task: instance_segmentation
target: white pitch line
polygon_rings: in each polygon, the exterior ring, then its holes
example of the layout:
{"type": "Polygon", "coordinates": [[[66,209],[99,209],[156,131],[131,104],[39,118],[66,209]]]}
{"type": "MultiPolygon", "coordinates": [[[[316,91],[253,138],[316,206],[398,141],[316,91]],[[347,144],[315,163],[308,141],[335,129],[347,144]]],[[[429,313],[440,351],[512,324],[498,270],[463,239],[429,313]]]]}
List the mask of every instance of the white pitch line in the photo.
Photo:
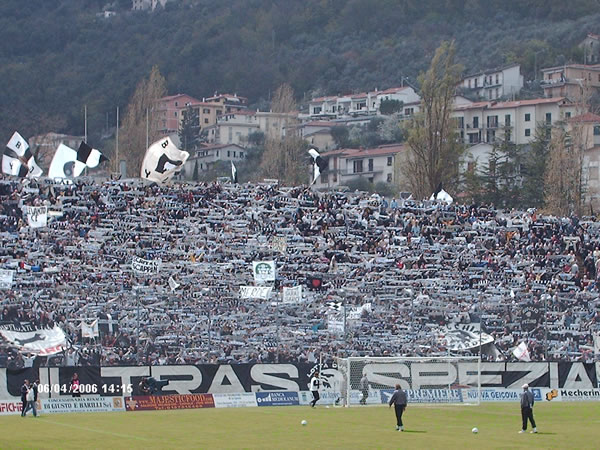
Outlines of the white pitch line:
{"type": "Polygon", "coordinates": [[[43,423],[50,423],[86,431],[94,432],[104,434],[125,438],[129,438],[147,441],[152,440],[150,439],[138,436],[112,432],[108,431],[99,430],[91,428],[79,426],[71,424],[64,423],[47,420],[43,420],[43,423]]]}

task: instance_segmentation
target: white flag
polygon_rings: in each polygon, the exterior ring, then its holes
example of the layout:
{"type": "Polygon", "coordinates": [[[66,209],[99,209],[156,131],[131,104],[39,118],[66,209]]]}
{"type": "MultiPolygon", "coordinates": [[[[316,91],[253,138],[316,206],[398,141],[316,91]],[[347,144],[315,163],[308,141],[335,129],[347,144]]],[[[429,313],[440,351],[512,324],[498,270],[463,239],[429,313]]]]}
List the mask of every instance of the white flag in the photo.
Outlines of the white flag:
{"type": "Polygon", "coordinates": [[[148,260],[138,257],[133,256],[132,261],[132,269],[135,274],[150,274],[159,272],[162,261],[159,259],[148,260]]]}
{"type": "Polygon", "coordinates": [[[48,177],[53,178],[72,178],[77,177],[82,173],[86,166],[85,164],[77,160],[77,151],[61,143],[57,149],[51,163],[49,170],[48,177]]]}
{"type": "Polygon", "coordinates": [[[297,303],[302,301],[302,284],[294,287],[283,287],[283,303],[297,303]]]}
{"type": "Polygon", "coordinates": [[[171,289],[171,292],[174,292],[180,285],[180,284],[176,282],[172,276],[170,276],[168,282],[171,289]]]}
{"type": "Polygon", "coordinates": [[[518,359],[522,361],[526,361],[529,362],[530,360],[530,356],[528,348],[526,343],[523,340],[518,346],[513,349],[513,355],[518,359]]]}
{"type": "Polygon", "coordinates": [[[82,338],[92,338],[97,337],[99,336],[98,325],[98,321],[97,319],[90,324],[89,325],[83,321],[81,323],[81,328],[82,338]]]}
{"type": "Polygon", "coordinates": [[[51,329],[42,329],[20,330],[4,329],[0,328],[0,335],[12,346],[16,347],[22,352],[27,353],[31,353],[42,356],[51,355],[63,351],[66,345],[66,338],[64,332],[56,325],[51,329]]]}
{"type": "Polygon", "coordinates": [[[253,272],[254,278],[256,282],[275,281],[275,261],[254,261],[253,264],[253,272]]]}
{"type": "Polygon", "coordinates": [[[179,150],[173,143],[169,137],[165,137],[154,143],[147,149],[141,168],[141,178],[160,183],[166,182],[174,176],[177,172],[181,171],[185,163],[189,157],[189,153],[179,150]]]}
{"type": "Polygon", "coordinates": [[[596,333],[593,335],[594,343],[594,351],[597,358],[600,357],[600,333],[596,333]]]}
{"type": "Polygon", "coordinates": [[[244,299],[247,298],[264,299],[262,300],[267,300],[272,291],[272,286],[267,287],[263,286],[240,286],[240,297],[244,299]]]}
{"type": "Polygon", "coordinates": [[[0,289],[9,289],[12,287],[14,276],[15,270],[0,269],[0,289]]]}
{"type": "Polygon", "coordinates": [[[12,154],[4,154],[2,161],[2,170],[4,174],[22,177],[38,177],[42,175],[42,171],[36,163],[33,155],[29,149],[29,146],[25,139],[17,132],[15,132],[7,144],[7,148],[15,153],[12,154]]]}

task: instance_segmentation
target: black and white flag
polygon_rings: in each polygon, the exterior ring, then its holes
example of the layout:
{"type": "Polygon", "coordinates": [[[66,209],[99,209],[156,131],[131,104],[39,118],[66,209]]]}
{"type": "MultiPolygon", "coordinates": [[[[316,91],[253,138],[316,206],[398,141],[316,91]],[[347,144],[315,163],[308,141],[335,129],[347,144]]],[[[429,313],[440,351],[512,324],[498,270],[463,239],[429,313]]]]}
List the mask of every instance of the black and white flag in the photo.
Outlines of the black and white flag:
{"type": "Polygon", "coordinates": [[[116,334],[119,329],[119,324],[118,315],[114,313],[110,314],[103,313],[99,313],[98,324],[98,328],[100,333],[107,334],[107,333],[116,334]]]}
{"type": "Polygon", "coordinates": [[[435,191],[431,196],[429,200],[432,201],[440,201],[445,203],[450,204],[453,202],[453,198],[443,189],[441,181],[435,191]]]}
{"type": "Polygon", "coordinates": [[[109,160],[98,150],[93,148],[86,143],[82,141],[79,148],[77,152],[77,159],[78,164],[83,164],[83,168],[87,167],[92,168],[96,168],[101,162],[109,160]]]}
{"type": "Polygon", "coordinates": [[[17,132],[15,132],[7,144],[7,150],[5,150],[2,160],[2,171],[4,174],[22,177],[38,177],[42,175],[42,170],[36,163],[33,155],[29,149],[29,146],[25,139],[17,132]]]}
{"type": "Polygon", "coordinates": [[[341,302],[335,302],[331,301],[333,302],[328,302],[327,305],[329,308],[337,311],[341,311],[343,307],[343,303],[341,302]]]}
{"type": "Polygon", "coordinates": [[[231,161],[231,173],[232,183],[236,184],[238,183],[237,170],[236,166],[235,166],[233,161],[231,161]]]}
{"type": "Polygon", "coordinates": [[[312,157],[313,161],[313,176],[312,180],[311,185],[315,183],[320,175],[322,171],[326,170],[328,165],[327,161],[321,157],[319,153],[314,149],[309,149],[308,152],[311,157],[312,157]]]}
{"type": "Polygon", "coordinates": [[[22,325],[17,327],[12,325],[0,327],[0,336],[6,340],[9,345],[16,348],[21,352],[26,353],[32,353],[41,356],[46,356],[62,352],[66,345],[66,338],[64,332],[56,325],[52,328],[37,328],[32,325],[25,326],[22,325]]]}
{"type": "Polygon", "coordinates": [[[100,162],[107,160],[101,152],[91,147],[82,141],[77,151],[61,143],[57,149],[50,166],[48,176],[51,178],[74,178],[80,176],[83,171],[86,167],[92,168],[97,167],[100,162]]]}
{"type": "Polygon", "coordinates": [[[147,149],[141,168],[141,178],[160,183],[170,180],[177,172],[181,171],[185,163],[189,157],[189,153],[178,149],[173,143],[169,137],[165,137],[154,143],[147,149]]]}

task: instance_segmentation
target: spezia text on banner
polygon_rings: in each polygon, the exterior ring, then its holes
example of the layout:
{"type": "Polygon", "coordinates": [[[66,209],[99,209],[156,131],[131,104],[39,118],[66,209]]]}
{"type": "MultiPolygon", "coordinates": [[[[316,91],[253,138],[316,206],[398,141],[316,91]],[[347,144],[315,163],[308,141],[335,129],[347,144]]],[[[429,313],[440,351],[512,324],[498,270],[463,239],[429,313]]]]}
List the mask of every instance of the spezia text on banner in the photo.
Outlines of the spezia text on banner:
{"type": "Polygon", "coordinates": [[[132,267],[133,271],[137,274],[149,274],[158,273],[160,269],[161,261],[160,259],[147,260],[139,257],[133,257],[132,262],[132,267]]]}
{"type": "Polygon", "coordinates": [[[275,261],[253,261],[253,273],[255,281],[256,282],[275,281],[276,272],[275,261]]]}
{"type": "Polygon", "coordinates": [[[14,274],[15,272],[14,270],[0,269],[0,289],[10,289],[12,286],[14,278],[14,274]]]}
{"type": "Polygon", "coordinates": [[[240,297],[243,299],[250,298],[267,300],[272,291],[272,287],[256,286],[240,286],[240,297]]]}

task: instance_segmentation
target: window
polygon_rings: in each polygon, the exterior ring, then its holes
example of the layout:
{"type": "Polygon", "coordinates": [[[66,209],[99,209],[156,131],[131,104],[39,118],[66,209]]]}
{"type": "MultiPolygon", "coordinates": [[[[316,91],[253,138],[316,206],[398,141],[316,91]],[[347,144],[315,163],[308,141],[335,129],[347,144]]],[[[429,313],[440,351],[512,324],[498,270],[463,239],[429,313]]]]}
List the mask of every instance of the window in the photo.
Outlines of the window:
{"type": "Polygon", "coordinates": [[[506,130],[505,133],[505,137],[506,141],[511,141],[511,132],[510,130],[506,130]]]}
{"type": "Polygon", "coordinates": [[[545,118],[546,123],[549,124],[552,122],[552,114],[550,113],[546,113],[545,118]]]}
{"type": "Polygon", "coordinates": [[[205,124],[208,124],[209,123],[209,119],[207,118],[205,118],[204,121],[205,124]]]}
{"type": "Polygon", "coordinates": [[[472,173],[475,171],[476,164],[475,161],[469,161],[467,165],[467,172],[472,173]]]}
{"type": "Polygon", "coordinates": [[[393,159],[392,156],[388,156],[387,159],[387,166],[392,166],[393,159]]]}
{"type": "Polygon", "coordinates": [[[240,158],[244,158],[244,152],[240,152],[239,154],[240,158]]]}
{"type": "Polygon", "coordinates": [[[233,152],[233,157],[236,158],[237,156],[236,155],[236,151],[233,152]]]}
{"type": "Polygon", "coordinates": [[[600,136],[600,125],[595,125],[593,131],[594,136],[600,136]]]}
{"type": "Polygon", "coordinates": [[[227,151],[227,157],[230,157],[230,151],[227,151]]]}
{"type": "Polygon", "coordinates": [[[524,121],[527,122],[531,121],[531,115],[530,113],[526,113],[525,116],[525,117],[524,121]]]}
{"type": "Polygon", "coordinates": [[[369,183],[371,183],[371,185],[374,181],[374,179],[375,178],[372,177],[368,178],[369,183]]]}
{"type": "Polygon", "coordinates": [[[368,159],[368,171],[371,172],[373,171],[373,159],[368,159]]]}
{"type": "Polygon", "coordinates": [[[414,112],[414,108],[406,108],[404,114],[408,116],[412,115],[414,112]]]}
{"type": "Polygon", "coordinates": [[[217,149],[216,154],[216,156],[219,157],[219,152],[217,149]]]}
{"type": "Polygon", "coordinates": [[[567,119],[571,117],[571,112],[567,112],[566,111],[565,116],[567,119]]]}
{"type": "Polygon", "coordinates": [[[177,111],[174,112],[174,117],[177,117],[178,115],[177,111]]]}
{"type": "Polygon", "coordinates": [[[479,119],[478,117],[474,117],[473,120],[473,128],[479,128],[479,119]]]}
{"type": "Polygon", "coordinates": [[[202,171],[203,167],[203,163],[200,164],[200,168],[202,171]]]}
{"type": "Polygon", "coordinates": [[[488,99],[492,100],[490,99],[492,99],[492,90],[489,90],[488,93],[488,99]]]}
{"type": "Polygon", "coordinates": [[[499,88],[496,88],[495,92],[496,96],[496,98],[499,98],[500,96],[500,92],[499,88]]]}
{"type": "Polygon", "coordinates": [[[505,117],[504,123],[506,127],[512,126],[511,125],[511,118],[510,114],[506,114],[505,117]]]}
{"type": "Polygon", "coordinates": [[[477,88],[478,86],[478,81],[477,77],[474,81],[474,87],[477,88]]]}
{"type": "Polygon", "coordinates": [[[496,84],[499,84],[499,74],[496,74],[495,78],[496,80],[496,84]]]}
{"type": "Polygon", "coordinates": [[[527,137],[531,136],[531,129],[525,129],[525,136],[527,137]]]}
{"type": "Polygon", "coordinates": [[[458,117],[458,128],[459,128],[463,129],[464,127],[464,117],[458,117]]]}
{"type": "Polygon", "coordinates": [[[468,88],[471,89],[471,79],[469,79],[468,82],[468,88]]]}
{"type": "Polygon", "coordinates": [[[388,174],[387,175],[387,182],[392,182],[392,174],[390,173],[388,174]]]}
{"type": "Polygon", "coordinates": [[[204,108],[203,109],[203,113],[206,114],[210,114],[210,109],[204,108]]]}
{"type": "Polygon", "coordinates": [[[175,107],[178,107],[178,103],[176,100],[174,104],[175,104],[175,107]]]}
{"type": "Polygon", "coordinates": [[[363,171],[363,161],[361,160],[354,160],[353,163],[353,173],[362,173],[363,171]]]}

